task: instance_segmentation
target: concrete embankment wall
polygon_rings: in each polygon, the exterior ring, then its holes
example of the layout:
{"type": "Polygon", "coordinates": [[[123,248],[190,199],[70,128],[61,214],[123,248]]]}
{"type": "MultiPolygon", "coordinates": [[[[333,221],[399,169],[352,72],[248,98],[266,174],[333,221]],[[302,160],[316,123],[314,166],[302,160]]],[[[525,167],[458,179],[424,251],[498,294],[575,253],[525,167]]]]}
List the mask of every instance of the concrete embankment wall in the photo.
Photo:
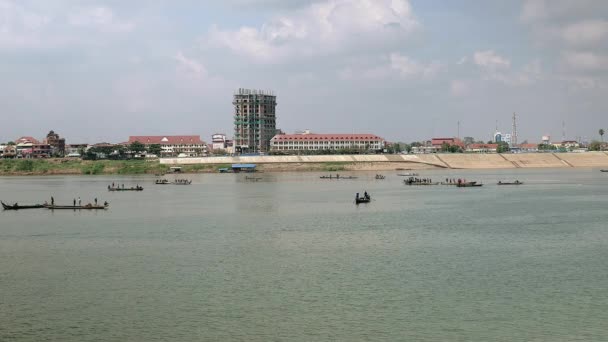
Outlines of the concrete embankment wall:
{"type": "Polygon", "coordinates": [[[522,168],[549,168],[572,167],[557,157],[552,153],[523,153],[521,154],[503,154],[503,157],[512,163],[513,163],[515,167],[522,168]]]}
{"type": "Polygon", "coordinates": [[[242,163],[265,164],[285,164],[296,163],[300,164],[313,163],[360,163],[373,164],[378,163],[394,165],[403,164],[403,168],[451,168],[474,169],[522,168],[563,167],[608,167],[608,154],[604,152],[587,152],[585,153],[544,153],[510,154],[437,154],[405,155],[330,155],[308,156],[251,156],[229,157],[179,158],[164,158],[160,160],[161,164],[173,165],[192,164],[227,164],[242,163]]]}

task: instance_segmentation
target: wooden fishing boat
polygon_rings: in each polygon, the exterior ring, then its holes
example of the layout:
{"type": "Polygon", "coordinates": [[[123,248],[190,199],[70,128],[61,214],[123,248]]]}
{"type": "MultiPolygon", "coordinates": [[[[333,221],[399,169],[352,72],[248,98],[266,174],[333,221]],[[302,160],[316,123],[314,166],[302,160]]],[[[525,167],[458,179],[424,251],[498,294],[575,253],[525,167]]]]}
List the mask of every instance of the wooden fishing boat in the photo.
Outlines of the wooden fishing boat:
{"type": "Polygon", "coordinates": [[[192,180],[188,180],[190,181],[178,182],[173,182],[170,184],[175,185],[190,185],[192,182],[192,180]]]}
{"type": "Polygon", "coordinates": [[[483,184],[475,182],[467,182],[465,183],[457,183],[457,187],[479,187],[483,186],[483,184]]]}
{"type": "Polygon", "coordinates": [[[319,178],[324,179],[356,179],[359,177],[351,176],[343,176],[335,175],[337,176],[330,175],[328,176],[322,176],[319,178]]]}
{"type": "Polygon", "coordinates": [[[155,183],[157,185],[165,185],[172,184],[167,180],[156,180],[155,183]]]}
{"type": "Polygon", "coordinates": [[[601,169],[600,172],[608,172],[608,169],[601,169]]]}
{"type": "Polygon", "coordinates": [[[437,185],[440,183],[436,182],[423,182],[411,181],[405,180],[403,181],[405,185],[437,185]]]}
{"type": "Polygon", "coordinates": [[[4,210],[12,210],[31,209],[35,209],[44,208],[44,205],[40,204],[30,205],[20,205],[16,204],[12,205],[5,204],[5,203],[0,201],[4,210]]]}
{"type": "Polygon", "coordinates": [[[371,196],[368,194],[363,195],[365,196],[360,197],[358,192],[355,197],[355,203],[358,204],[363,203],[367,203],[371,202],[371,196]]]}
{"type": "Polygon", "coordinates": [[[496,184],[499,185],[520,185],[524,184],[524,183],[517,180],[513,182],[504,182],[500,181],[496,184]]]}
{"type": "Polygon", "coordinates": [[[101,205],[97,205],[87,204],[85,205],[78,206],[74,206],[64,205],[65,206],[57,205],[44,205],[45,208],[53,210],[100,210],[107,209],[109,205],[110,204],[101,205]]]}
{"type": "Polygon", "coordinates": [[[108,189],[108,191],[143,191],[144,188],[143,187],[139,187],[121,188],[113,188],[109,186],[108,189]]]}

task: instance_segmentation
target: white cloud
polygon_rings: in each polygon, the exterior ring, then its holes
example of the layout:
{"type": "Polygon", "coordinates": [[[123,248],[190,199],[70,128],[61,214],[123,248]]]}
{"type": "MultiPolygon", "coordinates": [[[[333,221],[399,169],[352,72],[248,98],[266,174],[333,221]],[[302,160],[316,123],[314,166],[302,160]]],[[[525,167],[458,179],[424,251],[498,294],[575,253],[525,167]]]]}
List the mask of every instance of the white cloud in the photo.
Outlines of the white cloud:
{"type": "Polygon", "coordinates": [[[575,45],[590,45],[608,41],[608,21],[604,20],[586,20],[568,25],[561,32],[562,37],[568,44],[575,45]]]}
{"type": "Polygon", "coordinates": [[[463,96],[467,95],[470,91],[470,87],[468,82],[467,81],[459,80],[453,80],[450,85],[450,94],[454,96],[463,96]]]}
{"type": "Polygon", "coordinates": [[[205,76],[207,72],[204,66],[199,62],[193,59],[189,58],[184,55],[182,51],[178,51],[174,58],[178,63],[183,70],[190,74],[200,77],[205,76]]]}
{"type": "Polygon", "coordinates": [[[487,50],[485,51],[478,51],[474,53],[473,58],[475,64],[481,67],[489,69],[496,69],[509,68],[511,64],[509,60],[497,54],[492,50],[487,50]]]}
{"type": "Polygon", "coordinates": [[[406,78],[416,76],[420,76],[424,78],[429,78],[435,76],[443,67],[443,65],[437,62],[433,62],[426,64],[417,62],[413,60],[407,56],[396,53],[391,53],[389,59],[390,57],[390,65],[392,69],[398,72],[401,76],[406,78]]]}
{"type": "Polygon", "coordinates": [[[97,29],[108,32],[127,32],[132,30],[136,26],[133,22],[118,20],[111,9],[104,7],[93,7],[91,8],[86,8],[69,14],[68,19],[68,23],[73,26],[97,29]]]}
{"type": "Polygon", "coordinates": [[[602,55],[588,51],[568,51],[563,53],[562,57],[564,62],[571,68],[583,71],[593,71],[604,70],[608,69],[608,55],[602,55]]]}
{"type": "Polygon", "coordinates": [[[418,25],[408,0],[328,0],[321,3],[314,3],[289,15],[278,16],[264,24],[259,28],[245,26],[235,30],[223,30],[214,26],[209,33],[209,39],[212,43],[226,47],[238,54],[261,61],[276,61],[294,56],[308,56],[323,55],[358,46],[372,45],[406,35],[414,30],[418,25]]]}

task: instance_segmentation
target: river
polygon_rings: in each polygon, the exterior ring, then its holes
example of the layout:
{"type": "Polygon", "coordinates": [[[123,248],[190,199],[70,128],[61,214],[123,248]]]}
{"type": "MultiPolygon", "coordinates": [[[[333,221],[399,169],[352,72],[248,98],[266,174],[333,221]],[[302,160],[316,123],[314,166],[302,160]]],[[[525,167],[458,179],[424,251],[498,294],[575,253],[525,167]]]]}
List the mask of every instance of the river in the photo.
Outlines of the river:
{"type": "Polygon", "coordinates": [[[376,180],[371,172],[341,172],[359,177],[352,180],[322,180],[319,173],[259,173],[260,181],[247,181],[244,174],[182,175],[194,181],[190,186],[155,185],[151,176],[86,176],[0,177],[0,200],[22,204],[49,201],[53,195],[56,204],[69,204],[79,196],[85,204],[94,198],[111,203],[107,211],[52,211],[45,209],[0,212],[0,341],[525,341],[608,341],[608,174],[589,169],[510,170],[421,170],[421,176],[437,180],[460,177],[485,183],[482,188],[458,188],[447,186],[405,186],[396,171],[384,173],[386,180],[376,180]],[[112,182],[146,188],[141,192],[108,192],[105,187],[112,182]],[[369,191],[373,202],[356,206],[353,202],[355,192],[369,191]],[[497,180],[525,182],[519,186],[496,186],[497,180]]]}

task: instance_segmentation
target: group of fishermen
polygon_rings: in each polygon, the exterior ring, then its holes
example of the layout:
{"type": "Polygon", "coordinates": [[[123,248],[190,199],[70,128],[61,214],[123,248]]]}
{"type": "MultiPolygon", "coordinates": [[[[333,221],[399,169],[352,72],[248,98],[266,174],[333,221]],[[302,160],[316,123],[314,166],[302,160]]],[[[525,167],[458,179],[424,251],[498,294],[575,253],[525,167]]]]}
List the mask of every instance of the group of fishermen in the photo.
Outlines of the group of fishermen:
{"type": "MultiPolygon", "coordinates": [[[[76,198],[73,199],[73,206],[76,207],[77,202],[79,207],[83,206],[82,205],[82,202],[80,197],[76,198]]],[[[50,206],[55,206],[55,201],[53,196],[51,196],[51,201],[50,206]]],[[[95,198],[94,199],[95,206],[98,206],[98,200],[99,199],[95,198]]],[[[93,206],[93,204],[89,203],[85,205],[85,207],[89,207],[93,206]]],[[[106,201],[105,200],[103,205],[106,206],[108,205],[108,202],[106,201]]],[[[44,205],[47,206],[49,205],[47,201],[45,201],[44,205]]]]}
{"type": "Polygon", "coordinates": [[[380,174],[376,174],[375,177],[375,179],[385,179],[385,176],[380,174]]]}
{"type": "Polygon", "coordinates": [[[423,178],[413,177],[409,177],[409,178],[404,180],[404,183],[409,184],[432,184],[432,179],[430,178],[423,178]]]}
{"type": "MultiPolygon", "coordinates": [[[[114,182],[110,185],[108,185],[108,190],[115,189],[125,189],[125,188],[124,184],[118,185],[120,184],[115,184],[114,182]]],[[[131,187],[130,189],[143,189],[143,187],[141,187],[137,184],[135,188],[131,187]]]]}
{"type": "Polygon", "coordinates": [[[466,183],[466,179],[462,179],[458,178],[459,179],[454,179],[446,178],[445,183],[450,184],[457,184],[466,183]]]}

